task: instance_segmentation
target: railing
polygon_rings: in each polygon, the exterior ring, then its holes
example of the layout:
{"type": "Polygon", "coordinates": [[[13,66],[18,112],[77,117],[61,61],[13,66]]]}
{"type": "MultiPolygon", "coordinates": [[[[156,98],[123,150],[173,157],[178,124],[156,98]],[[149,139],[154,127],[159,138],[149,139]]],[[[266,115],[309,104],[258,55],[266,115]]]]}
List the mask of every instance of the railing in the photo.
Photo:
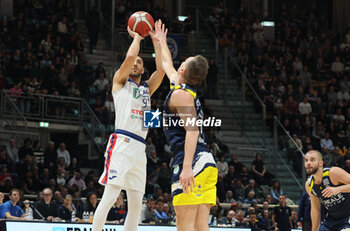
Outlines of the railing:
{"type": "Polygon", "coordinates": [[[88,134],[98,148],[99,152],[104,150],[104,142],[106,137],[106,133],[104,125],[101,123],[95,114],[85,100],[82,100],[82,114],[81,121],[82,119],[82,124],[88,134]]]}
{"type": "MultiPolygon", "coordinates": [[[[82,125],[93,140],[100,150],[104,150],[105,127],[99,120],[86,101],[82,98],[69,97],[43,94],[33,94],[31,95],[15,94],[9,91],[2,91],[1,96],[1,113],[3,118],[12,118],[9,121],[20,121],[20,118],[26,126],[27,120],[35,121],[56,122],[54,123],[77,125],[82,125]],[[12,107],[9,107],[8,104],[12,104],[12,107]],[[15,114],[13,108],[16,108],[15,114]]],[[[12,122],[17,123],[19,122],[12,122]]]]}
{"type": "MultiPolygon", "coordinates": [[[[99,14],[101,22],[101,27],[100,31],[105,39],[112,44],[114,39],[114,37],[112,37],[113,33],[114,25],[114,21],[110,18],[106,18],[111,15],[107,12],[99,11],[99,14]]],[[[113,52],[113,45],[111,45],[111,48],[113,52]]],[[[113,0],[112,2],[114,2],[113,0]]]]}
{"type": "MultiPolygon", "coordinates": [[[[306,174],[304,166],[304,161],[305,155],[304,153],[290,135],[283,125],[275,115],[274,118],[274,153],[280,153],[277,149],[279,146],[285,154],[290,155],[292,154],[287,152],[293,152],[294,156],[293,157],[294,161],[299,161],[299,162],[300,169],[297,170],[301,171],[301,174],[302,178],[302,182],[306,182],[306,174]]],[[[292,172],[288,166],[289,165],[285,165],[287,166],[290,173],[292,173],[292,172]]],[[[303,190],[303,188],[300,184],[299,180],[297,181],[299,185],[303,190]]],[[[297,180],[296,179],[293,173],[292,175],[295,180],[297,180]]],[[[280,157],[284,163],[284,158],[280,157]]],[[[274,163],[274,167],[276,166],[274,163]]]]}
{"type": "Polygon", "coordinates": [[[0,133],[9,135],[17,140],[23,140],[29,136],[32,140],[38,139],[39,134],[34,132],[28,132],[28,126],[27,128],[28,122],[24,116],[13,100],[5,91],[1,91],[1,97],[0,110],[1,116],[0,114],[1,121],[0,121],[2,129],[0,129],[0,133]]]}
{"type": "Polygon", "coordinates": [[[17,106],[13,99],[4,91],[1,91],[1,119],[2,117],[4,123],[10,127],[15,128],[17,127],[20,122],[23,127],[24,127],[25,131],[27,131],[27,124],[28,122],[17,106]]]}
{"type": "MultiPolygon", "coordinates": [[[[297,183],[300,188],[303,189],[299,179],[295,176],[295,172],[288,166],[290,166],[280,154],[281,148],[280,150],[281,143],[277,141],[279,137],[284,144],[282,151],[288,151],[286,145],[285,147],[285,142],[290,142],[297,146],[289,134],[285,129],[277,118],[274,118],[275,123],[274,136],[274,143],[270,145],[270,144],[266,142],[266,106],[260,98],[256,91],[250,82],[246,77],[246,67],[244,73],[235,58],[229,59],[227,53],[227,49],[225,49],[225,69],[229,66],[235,66],[237,71],[238,70],[242,77],[242,95],[241,116],[241,125],[240,123],[242,134],[243,132],[251,143],[252,139],[247,133],[250,129],[256,132],[260,132],[261,136],[261,142],[264,147],[269,149],[271,154],[269,156],[270,162],[273,167],[274,174],[276,174],[277,158],[281,160],[283,164],[288,170],[288,171],[292,177],[297,183]],[[254,125],[248,117],[252,115],[247,114],[247,108],[250,106],[247,106],[246,94],[250,92],[252,97],[257,103],[261,113],[261,126],[254,125]],[[282,134],[277,127],[281,128],[283,132],[282,134]],[[273,151],[272,148],[269,147],[273,147],[273,151]]],[[[302,176],[302,181],[304,182],[306,177],[305,174],[305,170],[302,166],[301,170],[302,176]]],[[[228,75],[228,70],[225,70],[225,83],[229,82],[228,75]]],[[[304,153],[297,147],[297,151],[303,158],[304,153]]],[[[239,99],[233,98],[233,100],[241,100],[239,99]]],[[[230,104],[227,104],[231,109],[230,104]]]]}
{"type": "Polygon", "coordinates": [[[200,21],[205,25],[205,29],[210,33],[213,38],[215,42],[215,59],[216,63],[218,63],[219,51],[219,39],[214,32],[207,22],[206,20],[201,13],[199,9],[196,9],[196,50],[198,54],[199,35],[200,25],[200,21]]]}
{"type": "MultiPolygon", "coordinates": [[[[246,78],[246,67],[244,73],[241,68],[238,64],[235,58],[230,58],[229,60],[228,54],[228,50],[229,49],[225,48],[224,53],[224,57],[225,57],[224,61],[225,71],[225,83],[228,83],[228,71],[227,67],[230,65],[234,65],[239,72],[241,76],[242,80],[242,96],[241,101],[242,99],[241,121],[241,129],[242,133],[246,130],[245,127],[246,122],[250,123],[250,122],[249,118],[247,121],[246,116],[246,96],[247,92],[246,88],[248,85],[248,91],[252,92],[252,94],[254,98],[258,103],[261,108],[261,116],[262,114],[261,123],[261,127],[257,127],[254,131],[259,131],[259,129],[261,133],[261,137],[263,144],[264,145],[265,145],[266,117],[266,106],[262,101],[252,85],[251,85],[250,81],[246,78]]],[[[227,95],[227,91],[225,88],[225,100],[226,102],[227,95]]],[[[226,84],[225,87],[226,89],[226,84]]],[[[251,126],[254,127],[256,126],[251,126]]]]}

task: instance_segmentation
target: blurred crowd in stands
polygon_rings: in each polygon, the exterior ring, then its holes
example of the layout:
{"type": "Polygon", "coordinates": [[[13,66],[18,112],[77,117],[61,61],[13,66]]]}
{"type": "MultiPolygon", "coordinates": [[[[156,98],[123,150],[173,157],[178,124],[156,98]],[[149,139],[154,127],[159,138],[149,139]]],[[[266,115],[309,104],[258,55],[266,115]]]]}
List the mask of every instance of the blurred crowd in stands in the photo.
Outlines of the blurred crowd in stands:
{"type": "Polygon", "coordinates": [[[227,48],[230,55],[238,61],[243,69],[247,67],[247,76],[267,108],[270,117],[277,116],[292,137],[294,142],[281,138],[281,146],[286,149],[288,159],[299,173],[302,166],[300,153],[298,147],[305,152],[312,149],[317,149],[323,153],[327,164],[340,166],[350,172],[350,155],[349,151],[350,121],[349,97],[350,87],[349,75],[350,65],[350,29],[344,34],[337,34],[332,31],[324,14],[319,14],[314,5],[310,5],[309,9],[304,12],[297,8],[296,4],[282,4],[279,14],[275,19],[275,32],[273,41],[265,41],[263,26],[260,19],[247,14],[242,6],[234,17],[227,9],[219,5],[213,8],[212,13],[209,17],[212,26],[220,37],[220,49],[227,48]]]}

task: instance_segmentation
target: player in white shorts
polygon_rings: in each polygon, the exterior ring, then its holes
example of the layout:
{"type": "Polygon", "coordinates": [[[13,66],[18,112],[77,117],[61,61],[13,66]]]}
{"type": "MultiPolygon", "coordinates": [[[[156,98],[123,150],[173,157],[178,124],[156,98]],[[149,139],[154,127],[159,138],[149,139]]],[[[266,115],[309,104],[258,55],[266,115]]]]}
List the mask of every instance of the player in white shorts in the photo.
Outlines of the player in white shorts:
{"type": "Polygon", "coordinates": [[[144,72],[143,61],[138,55],[140,47],[140,42],[143,38],[138,34],[128,29],[129,34],[133,39],[125,58],[119,69],[114,75],[112,91],[115,109],[115,132],[110,136],[105,155],[106,160],[105,162],[104,171],[99,180],[100,184],[105,185],[105,189],[101,200],[98,206],[94,217],[92,231],[101,231],[105,223],[109,210],[115,202],[122,189],[126,190],[128,198],[128,212],[124,227],[124,231],[136,231],[138,226],[138,222],[142,207],[142,201],[144,193],[146,180],[146,166],[145,139],[147,135],[147,129],[143,127],[143,110],[150,110],[150,96],[154,93],[161,83],[165,73],[162,68],[160,61],[160,50],[159,41],[153,38],[162,24],[160,20],[155,23],[155,32],[151,35],[155,51],[157,69],[147,81],[141,83],[141,76],[144,72]]]}

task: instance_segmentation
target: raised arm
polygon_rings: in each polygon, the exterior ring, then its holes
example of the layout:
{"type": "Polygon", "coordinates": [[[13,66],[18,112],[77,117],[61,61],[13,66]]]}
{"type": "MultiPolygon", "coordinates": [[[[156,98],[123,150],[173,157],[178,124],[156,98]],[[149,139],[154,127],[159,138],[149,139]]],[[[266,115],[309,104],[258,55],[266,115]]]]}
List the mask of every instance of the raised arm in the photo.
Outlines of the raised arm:
{"type": "Polygon", "coordinates": [[[157,35],[161,33],[161,28],[162,24],[161,20],[158,20],[155,24],[155,31],[150,32],[150,36],[151,36],[155,51],[156,71],[153,73],[148,81],[146,81],[148,85],[150,91],[150,95],[151,95],[157,90],[161,83],[165,74],[165,72],[163,69],[161,61],[161,51],[160,42],[157,38],[157,35]]]}
{"type": "Polygon", "coordinates": [[[321,204],[320,199],[313,195],[310,191],[309,186],[307,181],[305,184],[305,188],[310,197],[311,201],[311,210],[310,215],[311,213],[312,229],[310,230],[314,231],[318,231],[320,225],[321,219],[321,204]]]}
{"type": "Polygon", "coordinates": [[[166,36],[168,30],[166,29],[164,24],[162,24],[160,30],[160,32],[156,38],[159,42],[161,51],[161,58],[163,70],[164,70],[168,77],[170,82],[176,82],[178,78],[178,74],[173,65],[171,54],[167,44],[166,36]]]}
{"type": "Polygon", "coordinates": [[[112,92],[114,92],[118,90],[123,87],[123,86],[127,80],[132,69],[134,63],[139,53],[140,47],[140,41],[143,39],[138,33],[134,32],[128,27],[128,31],[130,35],[133,39],[133,41],[129,48],[127,53],[125,59],[118,70],[115,74],[113,78],[113,83],[112,92]]]}

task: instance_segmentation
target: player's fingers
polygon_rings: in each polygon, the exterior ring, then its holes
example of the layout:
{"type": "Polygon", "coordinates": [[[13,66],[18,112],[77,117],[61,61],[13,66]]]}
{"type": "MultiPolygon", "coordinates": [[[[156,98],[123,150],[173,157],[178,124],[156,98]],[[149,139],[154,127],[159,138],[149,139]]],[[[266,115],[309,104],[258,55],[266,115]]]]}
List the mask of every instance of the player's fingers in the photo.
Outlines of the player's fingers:
{"type": "Polygon", "coordinates": [[[191,191],[189,192],[193,192],[193,186],[191,181],[189,182],[190,188],[191,191]]]}
{"type": "Polygon", "coordinates": [[[326,189],[322,191],[323,196],[326,197],[330,197],[331,195],[331,191],[327,189],[326,189]]]}
{"type": "Polygon", "coordinates": [[[184,183],[182,184],[183,192],[187,194],[187,187],[186,183],[184,183]]]}
{"type": "Polygon", "coordinates": [[[168,29],[165,30],[165,35],[167,35],[168,29]]]}
{"type": "Polygon", "coordinates": [[[193,186],[195,189],[196,186],[194,177],[192,177],[193,186]]]}
{"type": "Polygon", "coordinates": [[[134,33],[128,25],[127,28],[129,34],[133,39],[134,35],[135,31],[134,33]]]}

